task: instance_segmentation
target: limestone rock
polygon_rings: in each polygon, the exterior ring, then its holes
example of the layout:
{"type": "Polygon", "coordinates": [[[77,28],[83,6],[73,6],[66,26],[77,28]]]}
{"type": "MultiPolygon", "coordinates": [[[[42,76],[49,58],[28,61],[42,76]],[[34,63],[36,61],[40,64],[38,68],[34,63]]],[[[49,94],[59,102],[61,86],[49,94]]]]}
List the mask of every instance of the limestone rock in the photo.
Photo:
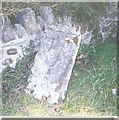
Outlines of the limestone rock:
{"type": "Polygon", "coordinates": [[[0,16],[0,41],[2,41],[2,36],[3,24],[3,18],[4,17],[0,16]]]}
{"type": "Polygon", "coordinates": [[[0,44],[2,41],[2,31],[0,31],[0,44]]]}
{"type": "Polygon", "coordinates": [[[15,39],[15,36],[14,31],[11,25],[10,18],[9,20],[8,16],[4,16],[3,23],[2,37],[3,44],[4,43],[5,43],[15,39]]]}
{"type": "Polygon", "coordinates": [[[38,15],[37,20],[39,25],[39,29],[43,31],[45,30],[45,21],[39,16],[38,15]]]}
{"type": "Polygon", "coordinates": [[[30,8],[27,8],[23,9],[17,13],[17,19],[19,22],[25,29],[28,33],[33,34],[37,33],[38,29],[37,21],[35,16],[35,12],[30,8]]]}
{"type": "Polygon", "coordinates": [[[26,34],[27,34],[26,29],[25,31],[24,27],[19,24],[15,24],[15,31],[18,37],[21,38],[26,34]]]}
{"type": "Polygon", "coordinates": [[[52,8],[48,6],[44,6],[40,7],[39,13],[40,11],[40,15],[47,24],[47,25],[51,25],[56,23],[56,19],[52,12],[52,8]]]}
{"type": "Polygon", "coordinates": [[[1,48],[1,45],[0,48],[0,59],[2,59],[5,53],[5,50],[1,48]]]}

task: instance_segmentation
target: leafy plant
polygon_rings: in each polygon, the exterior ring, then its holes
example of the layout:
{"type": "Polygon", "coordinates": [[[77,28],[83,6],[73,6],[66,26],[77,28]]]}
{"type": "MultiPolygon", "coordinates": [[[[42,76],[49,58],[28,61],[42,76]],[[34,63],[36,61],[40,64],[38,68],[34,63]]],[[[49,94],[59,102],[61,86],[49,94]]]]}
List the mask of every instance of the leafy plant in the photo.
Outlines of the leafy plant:
{"type": "Polygon", "coordinates": [[[56,7],[52,8],[54,9],[54,13],[57,15],[62,16],[62,17],[66,15],[71,16],[74,22],[74,23],[79,24],[85,24],[83,25],[87,24],[88,26],[89,22],[91,22],[98,21],[99,17],[106,14],[106,6],[110,3],[100,3],[96,2],[98,3],[94,2],[96,3],[87,2],[89,3],[85,2],[87,3],[83,2],[74,2],[70,3],[66,2],[68,3],[59,3],[56,7]]]}
{"type": "Polygon", "coordinates": [[[8,66],[7,69],[6,67],[2,73],[2,99],[3,103],[6,103],[8,101],[11,94],[15,94],[16,90],[18,90],[17,93],[20,89],[20,91],[23,90],[25,89],[23,88],[25,88],[27,84],[27,80],[29,76],[30,73],[31,75],[31,66],[34,60],[35,54],[34,49],[34,45],[32,41],[31,41],[29,46],[26,50],[23,58],[17,62],[16,66],[14,67],[16,68],[12,68],[8,66]]]}

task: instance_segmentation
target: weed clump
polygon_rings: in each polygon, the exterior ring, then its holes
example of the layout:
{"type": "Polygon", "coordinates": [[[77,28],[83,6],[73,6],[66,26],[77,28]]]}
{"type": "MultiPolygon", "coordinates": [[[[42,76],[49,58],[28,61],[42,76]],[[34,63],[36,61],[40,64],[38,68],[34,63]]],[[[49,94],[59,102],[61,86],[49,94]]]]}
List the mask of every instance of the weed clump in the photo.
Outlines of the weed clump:
{"type": "MultiPolygon", "coordinates": [[[[29,47],[27,48],[26,49],[24,52],[25,53],[23,58],[19,60],[18,61],[15,67],[16,68],[12,68],[9,66],[3,70],[1,80],[2,78],[2,95],[3,111],[4,111],[4,108],[5,104],[12,103],[14,104],[16,100],[19,93],[19,92],[23,91],[28,83],[27,78],[28,80],[28,78],[31,73],[31,69],[34,59],[36,53],[35,53],[34,49],[34,45],[33,41],[30,41],[29,47]]],[[[4,112],[2,113],[4,114],[4,112]]]]}

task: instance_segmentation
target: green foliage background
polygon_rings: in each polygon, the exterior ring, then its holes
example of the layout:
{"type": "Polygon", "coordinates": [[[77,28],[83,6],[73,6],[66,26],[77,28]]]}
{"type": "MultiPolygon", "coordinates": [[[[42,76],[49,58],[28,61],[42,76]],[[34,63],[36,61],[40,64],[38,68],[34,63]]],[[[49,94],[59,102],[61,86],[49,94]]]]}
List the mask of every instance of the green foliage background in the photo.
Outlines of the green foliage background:
{"type": "Polygon", "coordinates": [[[2,100],[3,104],[7,102],[7,100],[9,100],[10,95],[14,95],[16,94],[16,96],[13,97],[16,97],[17,96],[16,92],[17,94],[19,91],[23,91],[27,84],[28,84],[27,80],[30,74],[31,74],[31,70],[32,64],[34,60],[35,54],[34,49],[34,45],[32,41],[31,41],[28,48],[26,48],[24,56],[21,60],[18,61],[15,67],[16,68],[12,68],[8,66],[8,67],[3,70],[2,75],[2,100]]]}

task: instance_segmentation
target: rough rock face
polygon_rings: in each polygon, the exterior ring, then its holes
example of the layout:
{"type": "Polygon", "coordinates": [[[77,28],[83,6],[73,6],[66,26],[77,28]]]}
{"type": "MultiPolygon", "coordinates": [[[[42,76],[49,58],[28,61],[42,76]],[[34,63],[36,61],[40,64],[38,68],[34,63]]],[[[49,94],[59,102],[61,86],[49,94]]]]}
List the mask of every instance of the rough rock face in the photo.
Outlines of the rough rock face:
{"type": "Polygon", "coordinates": [[[37,33],[38,27],[37,26],[37,22],[34,11],[30,8],[25,8],[27,9],[24,9],[18,12],[17,15],[17,20],[22,26],[23,24],[23,26],[25,29],[29,34],[33,34],[37,33]]]}
{"type": "Polygon", "coordinates": [[[52,11],[51,7],[45,6],[47,7],[43,6],[39,8],[41,9],[39,10],[40,14],[40,15],[47,24],[47,25],[51,25],[56,23],[56,19],[52,12],[52,11]]]}
{"type": "Polygon", "coordinates": [[[14,39],[15,39],[15,35],[13,29],[11,25],[10,18],[9,20],[8,16],[4,16],[3,20],[3,24],[2,37],[2,42],[5,43],[10,41],[14,39]]]}
{"type": "Polygon", "coordinates": [[[26,35],[26,31],[24,27],[19,24],[15,24],[15,31],[18,37],[21,38],[25,35],[26,35]]]}
{"type": "Polygon", "coordinates": [[[2,36],[3,24],[3,18],[4,17],[0,16],[0,40],[2,43],[2,36]]]}
{"type": "Polygon", "coordinates": [[[45,22],[41,16],[39,16],[38,15],[37,20],[39,27],[40,32],[41,31],[44,31],[45,29],[45,22]]]}
{"type": "Polygon", "coordinates": [[[117,24],[117,16],[116,15],[114,16],[111,15],[107,17],[102,17],[102,19],[100,21],[100,31],[102,35],[104,41],[107,37],[111,36],[113,39],[116,39],[117,28],[116,30],[117,26],[116,28],[117,24]]]}

